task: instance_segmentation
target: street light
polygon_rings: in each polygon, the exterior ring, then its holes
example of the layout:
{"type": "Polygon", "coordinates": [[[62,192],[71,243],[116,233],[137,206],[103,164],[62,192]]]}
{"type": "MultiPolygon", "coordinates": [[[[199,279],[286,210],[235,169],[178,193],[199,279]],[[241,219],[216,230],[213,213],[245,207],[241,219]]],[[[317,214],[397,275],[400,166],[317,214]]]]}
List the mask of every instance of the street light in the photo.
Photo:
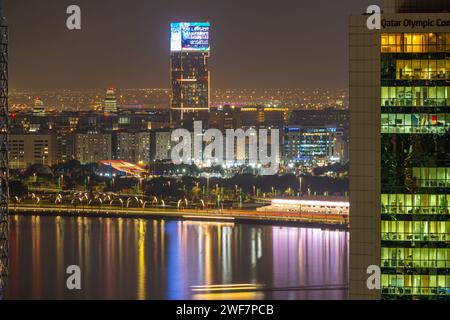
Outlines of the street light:
{"type": "Polygon", "coordinates": [[[55,201],[55,204],[59,203],[61,206],[62,202],[62,198],[61,194],[58,194],[55,201]]]}
{"type": "Polygon", "coordinates": [[[207,209],[208,211],[209,203],[209,184],[210,174],[208,173],[206,174],[207,180],[207,209]]]}
{"type": "Polygon", "coordinates": [[[299,194],[301,198],[302,196],[302,176],[299,176],[299,194]]]}

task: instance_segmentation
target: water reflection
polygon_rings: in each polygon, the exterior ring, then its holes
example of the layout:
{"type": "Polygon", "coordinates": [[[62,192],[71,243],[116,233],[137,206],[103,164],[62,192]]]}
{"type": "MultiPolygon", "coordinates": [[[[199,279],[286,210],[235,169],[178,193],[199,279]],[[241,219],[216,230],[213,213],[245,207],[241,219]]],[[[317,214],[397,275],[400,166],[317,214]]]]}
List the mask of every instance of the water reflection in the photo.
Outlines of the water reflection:
{"type": "Polygon", "coordinates": [[[177,221],[54,217],[33,217],[13,216],[11,220],[10,276],[7,298],[18,299],[265,299],[346,299],[347,290],[318,290],[313,286],[348,283],[348,232],[288,227],[177,221]],[[82,291],[68,291],[65,286],[65,269],[72,264],[81,266],[82,273],[82,291]],[[312,290],[297,290],[306,286],[312,290]]]}

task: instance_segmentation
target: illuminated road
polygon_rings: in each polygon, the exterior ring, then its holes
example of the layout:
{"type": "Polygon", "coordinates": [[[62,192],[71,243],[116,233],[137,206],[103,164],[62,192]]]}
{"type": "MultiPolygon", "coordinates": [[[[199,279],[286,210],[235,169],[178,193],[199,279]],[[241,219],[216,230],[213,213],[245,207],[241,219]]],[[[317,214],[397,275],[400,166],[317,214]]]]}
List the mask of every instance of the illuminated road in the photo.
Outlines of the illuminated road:
{"type": "Polygon", "coordinates": [[[264,212],[245,210],[205,210],[185,209],[181,210],[164,208],[123,208],[115,206],[71,206],[47,204],[44,203],[40,204],[10,204],[10,212],[16,214],[49,215],[91,216],[123,217],[136,218],[162,218],[192,220],[221,221],[247,221],[252,222],[261,221],[294,223],[292,222],[310,223],[339,226],[345,227],[348,223],[342,215],[332,214],[322,214],[310,213],[306,214],[296,213],[272,212],[264,212]]]}

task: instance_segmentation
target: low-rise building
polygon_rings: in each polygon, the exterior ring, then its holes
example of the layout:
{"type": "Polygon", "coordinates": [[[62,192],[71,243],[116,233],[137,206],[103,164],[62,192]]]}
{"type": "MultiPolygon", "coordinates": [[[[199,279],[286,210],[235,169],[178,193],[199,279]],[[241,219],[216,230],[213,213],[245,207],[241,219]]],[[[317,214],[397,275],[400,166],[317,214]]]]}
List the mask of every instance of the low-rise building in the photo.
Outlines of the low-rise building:
{"type": "Polygon", "coordinates": [[[55,164],[55,144],[56,146],[55,136],[51,134],[13,134],[9,136],[9,164],[11,169],[24,169],[33,164],[41,164],[50,166],[55,164]]]}

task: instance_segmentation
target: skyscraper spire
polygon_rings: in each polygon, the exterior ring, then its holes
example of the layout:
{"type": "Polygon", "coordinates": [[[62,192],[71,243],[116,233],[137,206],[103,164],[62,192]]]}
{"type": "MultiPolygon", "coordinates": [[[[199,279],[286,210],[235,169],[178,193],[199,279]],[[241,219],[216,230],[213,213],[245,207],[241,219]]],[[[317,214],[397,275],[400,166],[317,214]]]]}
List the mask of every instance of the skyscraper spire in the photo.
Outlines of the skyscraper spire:
{"type": "Polygon", "coordinates": [[[111,88],[106,91],[106,94],[104,102],[104,113],[107,114],[115,114],[118,112],[117,103],[116,93],[115,89],[111,88]]]}
{"type": "Polygon", "coordinates": [[[45,108],[43,100],[39,97],[37,97],[34,101],[33,115],[38,116],[44,116],[46,115],[45,108]]]}

